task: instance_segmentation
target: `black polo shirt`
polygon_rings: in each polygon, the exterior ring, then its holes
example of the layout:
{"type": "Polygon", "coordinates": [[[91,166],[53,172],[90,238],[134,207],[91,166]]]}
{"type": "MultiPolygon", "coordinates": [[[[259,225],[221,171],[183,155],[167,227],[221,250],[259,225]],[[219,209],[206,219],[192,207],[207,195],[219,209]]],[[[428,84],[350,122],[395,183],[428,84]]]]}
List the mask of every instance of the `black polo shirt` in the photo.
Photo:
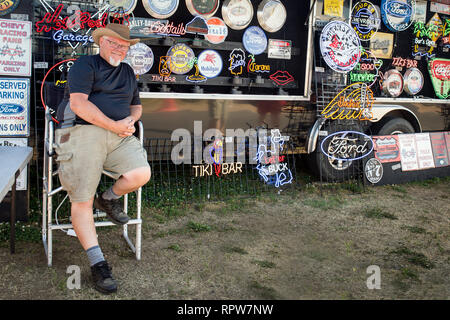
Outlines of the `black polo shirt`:
{"type": "MultiPolygon", "coordinates": [[[[119,66],[115,67],[111,65],[99,55],[83,56],[79,57],[70,69],[68,76],[68,94],[73,93],[83,93],[89,95],[88,100],[98,107],[105,115],[113,120],[120,120],[125,118],[130,115],[130,105],[139,105],[141,104],[137,82],[133,69],[126,63],[122,62],[119,66]]],[[[89,124],[77,116],[76,119],[76,124],[89,124]]]]}

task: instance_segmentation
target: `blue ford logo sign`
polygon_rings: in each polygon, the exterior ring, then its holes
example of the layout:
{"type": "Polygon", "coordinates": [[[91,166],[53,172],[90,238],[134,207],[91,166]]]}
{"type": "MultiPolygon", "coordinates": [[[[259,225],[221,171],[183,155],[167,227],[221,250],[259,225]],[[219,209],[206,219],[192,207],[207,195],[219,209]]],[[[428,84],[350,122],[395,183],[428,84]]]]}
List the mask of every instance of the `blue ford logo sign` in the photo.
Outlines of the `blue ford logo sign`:
{"type": "Polygon", "coordinates": [[[7,114],[11,115],[14,114],[18,114],[22,113],[25,109],[23,106],[15,104],[0,104],[0,114],[7,114]]]}
{"type": "Polygon", "coordinates": [[[381,6],[382,16],[383,20],[385,24],[391,31],[396,32],[403,31],[407,29],[412,24],[415,13],[416,1],[414,0],[382,0],[381,6]]]}
{"type": "Polygon", "coordinates": [[[321,142],[321,151],[329,158],[340,161],[352,161],[361,159],[371,154],[373,150],[373,142],[370,136],[356,131],[339,131],[341,132],[336,132],[329,135],[321,142]]]}

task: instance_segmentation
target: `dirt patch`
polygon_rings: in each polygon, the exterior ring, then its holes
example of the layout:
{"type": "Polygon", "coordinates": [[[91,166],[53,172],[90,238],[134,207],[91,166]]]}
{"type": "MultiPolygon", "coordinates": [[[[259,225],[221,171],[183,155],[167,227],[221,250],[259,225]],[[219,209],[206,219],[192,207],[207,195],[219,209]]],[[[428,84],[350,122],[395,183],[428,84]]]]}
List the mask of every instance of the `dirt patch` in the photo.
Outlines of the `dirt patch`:
{"type": "MultiPolygon", "coordinates": [[[[146,209],[144,215],[142,260],[138,262],[121,237],[121,227],[98,228],[100,244],[119,284],[119,293],[107,297],[95,291],[90,282],[90,272],[86,256],[76,238],[57,231],[54,238],[53,267],[47,268],[43,246],[39,243],[17,242],[15,255],[10,255],[8,242],[0,242],[0,299],[450,299],[450,231],[449,180],[429,184],[414,184],[368,188],[361,195],[342,190],[324,191],[321,196],[317,187],[311,186],[302,190],[279,195],[265,195],[251,199],[235,199],[225,202],[198,204],[178,209],[176,217],[168,217],[156,209],[146,209]],[[81,266],[81,289],[67,289],[67,268],[71,265],[81,266]],[[381,274],[381,289],[369,290],[367,286],[367,268],[372,265],[379,266],[381,274]]],[[[133,237],[134,228],[130,227],[130,232],[133,237]]]]}

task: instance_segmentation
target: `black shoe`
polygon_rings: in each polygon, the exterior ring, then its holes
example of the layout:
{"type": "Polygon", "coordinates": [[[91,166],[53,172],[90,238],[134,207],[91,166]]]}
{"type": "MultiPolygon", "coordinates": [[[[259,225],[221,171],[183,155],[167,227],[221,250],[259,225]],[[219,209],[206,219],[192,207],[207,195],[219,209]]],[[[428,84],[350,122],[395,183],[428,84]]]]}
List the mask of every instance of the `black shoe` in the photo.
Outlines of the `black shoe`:
{"type": "Polygon", "coordinates": [[[111,271],[112,270],[109,266],[106,261],[101,261],[92,266],[91,267],[91,271],[95,289],[102,293],[109,294],[117,291],[117,284],[115,280],[112,276],[111,271]]]}
{"type": "Polygon", "coordinates": [[[94,207],[106,213],[108,217],[114,224],[119,225],[123,225],[128,222],[130,218],[123,211],[123,206],[119,199],[115,200],[106,200],[100,195],[94,199],[94,207]]]}

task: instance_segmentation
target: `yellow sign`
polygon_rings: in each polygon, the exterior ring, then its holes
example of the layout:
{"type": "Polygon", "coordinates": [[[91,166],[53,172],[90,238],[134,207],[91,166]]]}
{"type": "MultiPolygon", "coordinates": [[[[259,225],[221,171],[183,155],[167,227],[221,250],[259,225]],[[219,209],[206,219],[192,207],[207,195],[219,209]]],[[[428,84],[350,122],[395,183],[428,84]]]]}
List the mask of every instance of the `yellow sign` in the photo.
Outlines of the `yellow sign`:
{"type": "Polygon", "coordinates": [[[374,102],[374,95],[371,89],[365,83],[358,82],[348,86],[339,93],[324,109],[321,113],[325,118],[334,120],[338,119],[342,120],[347,119],[371,120],[373,117],[371,110],[374,102]]]}
{"type": "Polygon", "coordinates": [[[334,16],[339,17],[343,17],[343,8],[344,0],[324,0],[324,15],[334,16]]]}

